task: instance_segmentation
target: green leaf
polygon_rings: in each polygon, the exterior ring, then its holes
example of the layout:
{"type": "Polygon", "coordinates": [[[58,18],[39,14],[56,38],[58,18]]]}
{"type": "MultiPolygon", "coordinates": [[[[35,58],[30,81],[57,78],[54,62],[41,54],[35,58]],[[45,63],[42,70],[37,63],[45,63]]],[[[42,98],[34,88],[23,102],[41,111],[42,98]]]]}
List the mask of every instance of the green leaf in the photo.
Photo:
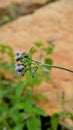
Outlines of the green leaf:
{"type": "Polygon", "coordinates": [[[27,100],[26,102],[24,99],[24,102],[22,102],[18,104],[19,103],[16,104],[15,109],[19,110],[22,109],[26,112],[24,113],[32,113],[33,109],[32,108],[32,103],[31,102],[27,100]]]}
{"type": "Polygon", "coordinates": [[[31,102],[27,101],[24,103],[24,109],[26,113],[32,113],[32,109],[33,111],[32,106],[31,102]]]}
{"type": "Polygon", "coordinates": [[[47,54],[52,54],[53,52],[53,48],[51,47],[47,47],[49,48],[45,48],[47,49],[45,50],[47,54]]]}
{"type": "Polygon", "coordinates": [[[71,113],[72,115],[71,114],[70,118],[73,122],[73,113],[71,113]]]}
{"type": "Polygon", "coordinates": [[[36,114],[44,116],[46,115],[44,110],[42,108],[38,107],[34,108],[35,115],[36,114]]]}
{"type": "Polygon", "coordinates": [[[43,43],[41,42],[35,42],[35,44],[34,42],[35,46],[39,47],[43,46],[43,43]]]}
{"type": "Polygon", "coordinates": [[[26,83],[22,81],[19,81],[16,85],[16,89],[15,89],[17,97],[18,96],[20,96],[21,95],[23,91],[26,86],[26,83]]]}
{"type": "Polygon", "coordinates": [[[26,75],[26,81],[28,86],[32,86],[37,85],[38,86],[42,81],[42,76],[40,74],[36,73],[35,74],[34,79],[28,72],[26,75]],[[28,79],[29,79],[29,80],[28,81],[28,79]]]}
{"type": "Polygon", "coordinates": [[[45,59],[45,64],[49,65],[47,67],[50,71],[51,67],[50,65],[54,64],[53,63],[52,59],[48,58],[45,59]]]}
{"type": "Polygon", "coordinates": [[[19,117],[18,113],[14,111],[15,112],[10,111],[10,115],[12,119],[15,123],[19,122],[19,117]]]}
{"type": "Polygon", "coordinates": [[[26,123],[27,123],[27,126],[28,130],[41,130],[41,126],[40,119],[38,117],[32,116],[34,117],[29,118],[26,123]]]}
{"type": "Polygon", "coordinates": [[[24,125],[23,122],[22,124],[16,125],[16,127],[12,130],[22,130],[24,125]]]}
{"type": "Polygon", "coordinates": [[[57,114],[53,114],[51,118],[51,125],[53,129],[53,130],[57,130],[58,125],[59,121],[59,115],[57,114]]]}
{"type": "Polygon", "coordinates": [[[29,53],[32,57],[32,53],[33,55],[36,51],[36,50],[33,46],[29,51],[29,53]]]}
{"type": "Polygon", "coordinates": [[[1,42],[0,47],[0,52],[3,54],[7,54],[10,58],[11,62],[14,63],[14,55],[11,47],[7,45],[3,45],[1,42]]]}
{"type": "Polygon", "coordinates": [[[1,20],[2,23],[6,23],[11,21],[11,18],[8,16],[4,16],[1,20]]]}

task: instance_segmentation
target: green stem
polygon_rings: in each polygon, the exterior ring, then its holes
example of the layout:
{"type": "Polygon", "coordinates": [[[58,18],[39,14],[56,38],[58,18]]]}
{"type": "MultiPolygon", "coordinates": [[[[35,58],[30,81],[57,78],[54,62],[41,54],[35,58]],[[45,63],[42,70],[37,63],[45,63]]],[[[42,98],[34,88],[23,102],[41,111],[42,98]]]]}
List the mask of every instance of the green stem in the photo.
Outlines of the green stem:
{"type": "Polygon", "coordinates": [[[72,74],[73,72],[73,70],[70,70],[70,69],[59,66],[46,64],[42,64],[41,62],[35,60],[31,60],[35,63],[36,62],[38,64],[42,66],[50,67],[60,69],[71,72],[72,74]]]}

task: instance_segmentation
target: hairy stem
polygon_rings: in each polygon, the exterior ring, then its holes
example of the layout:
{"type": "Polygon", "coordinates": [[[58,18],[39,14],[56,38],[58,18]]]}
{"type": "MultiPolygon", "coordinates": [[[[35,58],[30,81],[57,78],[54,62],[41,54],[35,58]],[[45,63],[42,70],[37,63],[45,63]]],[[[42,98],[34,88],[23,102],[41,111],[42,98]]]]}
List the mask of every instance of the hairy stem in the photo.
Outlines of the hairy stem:
{"type": "Polygon", "coordinates": [[[72,74],[73,72],[73,70],[59,66],[54,65],[44,64],[38,61],[34,60],[31,60],[34,62],[42,66],[50,67],[58,69],[60,69],[71,72],[72,74]]]}

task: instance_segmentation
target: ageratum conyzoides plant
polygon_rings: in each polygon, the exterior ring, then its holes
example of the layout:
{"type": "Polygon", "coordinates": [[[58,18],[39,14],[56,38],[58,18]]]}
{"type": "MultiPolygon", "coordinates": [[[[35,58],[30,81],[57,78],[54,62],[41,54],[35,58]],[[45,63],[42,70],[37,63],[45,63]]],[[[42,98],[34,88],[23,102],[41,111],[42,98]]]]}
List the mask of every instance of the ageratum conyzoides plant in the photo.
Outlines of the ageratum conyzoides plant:
{"type": "MultiPolygon", "coordinates": [[[[48,76],[48,72],[53,68],[59,69],[73,73],[73,70],[70,70],[70,69],[59,66],[53,65],[51,59],[46,58],[45,60],[45,64],[44,62],[43,64],[41,60],[43,56],[42,57],[42,53],[39,57],[38,60],[34,60],[32,56],[35,51],[36,51],[35,48],[32,47],[29,51],[30,52],[21,51],[17,51],[16,54],[15,58],[14,58],[17,63],[16,65],[15,63],[15,70],[19,76],[25,76],[27,72],[28,72],[31,77],[34,78],[35,78],[35,76],[40,67],[44,68],[41,70],[44,70],[44,73],[45,71],[48,76]]],[[[62,116],[61,113],[56,113],[58,114],[54,114],[51,119],[51,125],[53,129],[57,130],[57,127],[59,122],[59,118],[62,116]]],[[[50,54],[52,54],[53,46],[54,48],[53,40],[52,40],[48,42],[50,46],[48,48],[44,48],[42,47],[41,51],[42,50],[45,51],[47,55],[50,54]]],[[[41,45],[43,44],[40,42],[36,42],[35,45],[39,47],[43,46],[41,45]]],[[[71,119],[73,116],[73,114],[69,112],[70,113],[71,115],[71,119]]],[[[64,112],[64,113],[68,113],[68,112],[64,112]]],[[[68,128],[70,128],[69,126],[68,128]]],[[[67,117],[67,114],[66,115],[67,117]]]]}

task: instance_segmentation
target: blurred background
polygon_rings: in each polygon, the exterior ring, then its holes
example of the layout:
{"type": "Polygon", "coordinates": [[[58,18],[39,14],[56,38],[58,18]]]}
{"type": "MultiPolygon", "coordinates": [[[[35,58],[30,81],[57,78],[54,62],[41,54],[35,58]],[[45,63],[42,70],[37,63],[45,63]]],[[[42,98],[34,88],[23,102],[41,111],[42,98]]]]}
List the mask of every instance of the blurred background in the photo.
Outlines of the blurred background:
{"type": "MultiPolygon", "coordinates": [[[[34,42],[38,41],[43,42],[45,46],[46,45],[46,41],[53,39],[54,41],[54,48],[53,52],[51,56],[54,65],[65,67],[70,69],[73,70],[73,0],[0,0],[0,44],[3,45],[7,45],[11,47],[13,51],[14,55],[16,50],[28,51],[33,45],[34,42]]],[[[41,92],[45,95],[46,95],[48,99],[47,103],[42,102],[40,104],[44,109],[48,115],[52,115],[55,112],[60,112],[62,108],[60,100],[62,90],[64,90],[66,99],[68,101],[64,106],[66,110],[72,111],[73,105],[73,74],[69,72],[61,70],[53,69],[51,70],[51,74],[52,82],[48,83],[49,82],[45,81],[38,87],[37,92],[41,92]]],[[[14,78],[10,72],[6,70],[4,70],[4,72],[0,66],[1,72],[0,70],[1,75],[5,75],[6,79],[7,79],[13,82],[14,78]]],[[[4,60],[10,63],[10,60],[7,55],[4,55],[4,60]]],[[[2,57],[2,52],[0,49],[0,60],[2,57]]],[[[39,53],[39,52],[39,50],[35,56],[36,59],[39,53]]]]}

